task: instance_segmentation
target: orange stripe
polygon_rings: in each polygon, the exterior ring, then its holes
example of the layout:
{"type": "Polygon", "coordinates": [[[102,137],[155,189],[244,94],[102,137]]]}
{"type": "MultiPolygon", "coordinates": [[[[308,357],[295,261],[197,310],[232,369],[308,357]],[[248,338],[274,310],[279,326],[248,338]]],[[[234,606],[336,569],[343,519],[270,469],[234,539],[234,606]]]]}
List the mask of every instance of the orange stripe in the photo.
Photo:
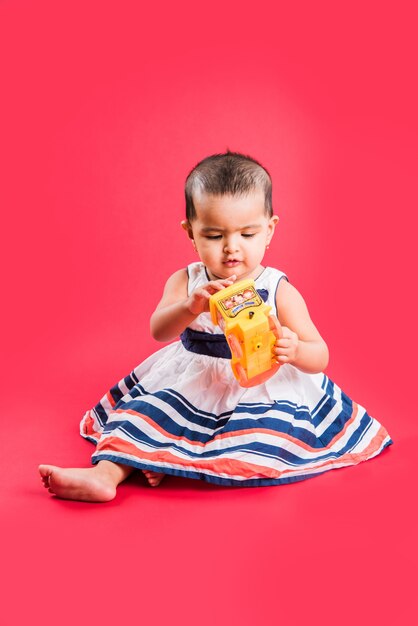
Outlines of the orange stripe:
{"type": "Polygon", "coordinates": [[[95,438],[100,439],[101,435],[102,434],[94,430],[94,420],[89,414],[89,416],[85,418],[83,425],[83,433],[86,435],[91,436],[95,438]]]}
{"type": "MultiPolygon", "coordinates": [[[[275,430],[264,428],[254,428],[252,429],[240,430],[229,433],[225,433],[217,435],[210,440],[210,443],[214,441],[254,434],[255,433],[266,434],[289,441],[299,447],[311,452],[318,452],[321,448],[316,448],[290,435],[283,433],[279,433],[275,430]]],[[[118,409],[113,413],[121,414],[126,413],[141,418],[167,439],[173,441],[182,441],[194,446],[206,447],[207,443],[191,440],[187,437],[174,435],[165,430],[148,416],[129,409],[118,409]]],[[[356,419],[358,411],[358,405],[353,402],[353,411],[351,417],[346,423],[342,431],[336,434],[327,446],[321,449],[326,450],[331,449],[334,444],[343,436],[349,426],[356,419]]]]}
{"type": "Polygon", "coordinates": [[[108,393],[107,391],[106,397],[112,408],[115,406],[116,402],[109,391],[108,393]]]}
{"type": "MultiPolygon", "coordinates": [[[[287,475],[298,474],[304,468],[288,469],[280,471],[252,463],[225,458],[218,459],[194,459],[192,463],[197,470],[209,470],[217,474],[224,474],[246,478],[262,477],[275,479],[287,475]]],[[[190,460],[179,458],[167,450],[161,450],[153,452],[147,452],[141,451],[133,444],[113,436],[101,440],[97,446],[97,451],[114,451],[131,455],[143,461],[160,462],[170,463],[188,470],[192,469],[190,460]]],[[[338,464],[355,465],[371,457],[381,446],[388,433],[381,426],[378,432],[364,451],[360,453],[347,453],[337,459],[324,462],[311,468],[306,468],[306,473],[319,469],[324,470],[329,469],[338,464]]]]}
{"type": "MultiPolygon", "coordinates": [[[[96,450],[105,452],[112,451],[128,454],[137,458],[142,461],[161,462],[174,464],[180,466],[186,470],[192,470],[191,464],[190,460],[178,458],[167,450],[161,450],[149,453],[144,451],[139,451],[134,444],[112,436],[101,440],[98,444],[96,450]]],[[[264,477],[275,478],[281,474],[276,470],[253,464],[241,461],[236,461],[232,459],[218,459],[213,460],[201,459],[195,459],[192,461],[193,467],[199,470],[208,470],[218,473],[224,473],[228,475],[241,475],[247,478],[262,474],[264,477]]]]}

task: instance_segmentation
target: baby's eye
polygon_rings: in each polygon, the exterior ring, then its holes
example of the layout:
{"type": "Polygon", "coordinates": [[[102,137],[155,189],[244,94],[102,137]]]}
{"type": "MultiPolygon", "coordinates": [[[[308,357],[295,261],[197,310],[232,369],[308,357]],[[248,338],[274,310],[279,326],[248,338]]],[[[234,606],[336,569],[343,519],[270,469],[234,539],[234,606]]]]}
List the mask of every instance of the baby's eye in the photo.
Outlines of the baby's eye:
{"type": "Polygon", "coordinates": [[[242,233],[242,237],[246,238],[250,238],[255,236],[255,233],[242,233]]]}
{"type": "Polygon", "coordinates": [[[207,235],[206,238],[212,240],[216,240],[221,238],[221,235],[207,235]]]}

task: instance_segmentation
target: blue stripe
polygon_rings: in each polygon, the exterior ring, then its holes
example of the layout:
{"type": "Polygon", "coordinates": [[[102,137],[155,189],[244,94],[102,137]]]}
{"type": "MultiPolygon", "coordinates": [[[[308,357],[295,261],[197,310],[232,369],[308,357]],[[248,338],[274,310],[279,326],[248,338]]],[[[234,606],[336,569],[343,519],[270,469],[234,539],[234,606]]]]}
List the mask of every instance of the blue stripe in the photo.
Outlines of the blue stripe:
{"type": "MultiPolygon", "coordinates": [[[[119,385],[123,382],[126,386],[130,393],[138,382],[138,378],[133,370],[131,373],[116,385],[111,388],[109,392],[116,403],[117,404],[122,398],[126,393],[121,391],[119,385]]],[[[103,406],[102,401],[107,401],[106,395],[99,403],[94,406],[92,410],[95,415],[98,422],[101,427],[107,423],[108,417],[109,415],[107,411],[103,406]]]]}
{"type": "Polygon", "coordinates": [[[110,394],[115,402],[116,404],[125,394],[120,390],[119,386],[119,382],[118,384],[113,386],[109,391],[110,394]]]}
{"type": "Polygon", "coordinates": [[[92,462],[95,464],[102,460],[107,460],[131,466],[143,471],[143,469],[158,472],[162,472],[168,475],[195,479],[220,486],[241,487],[249,487],[272,486],[282,484],[288,484],[319,476],[325,472],[319,472],[298,476],[284,477],[276,479],[264,478],[250,479],[240,480],[210,475],[190,470],[184,470],[159,466],[146,461],[142,462],[119,456],[113,454],[99,453],[92,457],[92,462]]]}
{"type": "Polygon", "coordinates": [[[234,413],[249,413],[252,415],[261,415],[272,412],[277,412],[290,414],[297,420],[302,420],[306,421],[306,415],[308,415],[308,421],[311,422],[309,410],[307,406],[302,405],[298,405],[289,401],[275,401],[272,403],[267,404],[245,403],[239,403],[236,407],[234,413]]]}
{"type": "MultiPolygon", "coordinates": [[[[319,411],[324,400],[327,396],[328,395],[324,393],[324,394],[318,402],[316,406],[312,409],[311,414],[313,417],[319,411]]],[[[322,383],[321,384],[321,388],[324,390],[326,383],[326,378],[324,374],[324,379],[322,383]]]]}
{"type": "Polygon", "coordinates": [[[221,434],[232,434],[238,431],[249,431],[256,429],[256,436],[264,437],[264,433],[257,434],[257,430],[266,429],[278,434],[292,437],[298,441],[313,448],[323,448],[321,441],[319,441],[315,433],[305,428],[298,426],[294,426],[292,423],[285,419],[266,417],[255,421],[252,418],[236,420],[230,420],[226,426],[222,429],[221,434]]]}
{"type": "MultiPolygon", "coordinates": [[[[321,435],[322,441],[326,442],[325,445],[336,435],[343,430],[346,423],[352,418],[353,410],[353,404],[350,398],[342,392],[341,393],[342,408],[340,412],[321,435]]],[[[315,419],[313,424],[316,426],[320,424],[327,416],[329,412],[333,409],[336,403],[334,399],[330,398],[324,405],[324,406],[318,415],[323,419],[319,420],[315,419]]]]}
{"type": "Polygon", "coordinates": [[[326,380],[325,390],[326,394],[333,397],[334,395],[334,384],[328,377],[326,380]]]}
{"type": "Polygon", "coordinates": [[[94,438],[93,437],[88,435],[82,434],[82,435],[85,439],[89,441],[95,445],[97,445],[98,440],[94,438]]]}
{"type": "Polygon", "coordinates": [[[359,445],[365,437],[370,429],[373,423],[373,421],[367,413],[365,413],[361,420],[359,427],[356,431],[355,430],[347,443],[347,451],[349,452],[359,445]],[[351,445],[351,450],[349,449],[351,445]]]}
{"type": "MultiPolygon", "coordinates": [[[[171,407],[183,418],[187,419],[188,422],[197,426],[202,426],[213,431],[226,424],[230,415],[217,419],[193,413],[176,398],[165,392],[157,392],[152,398],[160,399],[166,404],[171,407]]],[[[156,406],[146,398],[140,399],[135,399],[124,403],[116,410],[121,411],[129,410],[139,414],[146,415],[162,426],[166,424],[166,420],[172,420],[165,411],[156,406]]],[[[176,426],[181,429],[183,427],[178,425],[176,426]]]]}
{"type": "MultiPolygon", "coordinates": [[[[163,401],[174,408],[187,419],[194,423],[203,425],[209,428],[213,426],[219,426],[223,418],[229,417],[233,412],[232,410],[217,414],[205,411],[197,408],[182,395],[173,389],[169,388],[160,390],[154,393],[147,393],[141,388],[136,396],[143,398],[142,400],[135,399],[134,395],[131,391],[130,395],[132,399],[120,402],[114,407],[114,410],[127,409],[135,410],[135,403],[142,402],[141,406],[153,406],[147,399],[147,395],[150,399],[155,398],[163,401]],[[200,418],[206,418],[206,422],[202,422],[200,418]]],[[[135,388],[136,390],[139,386],[138,384],[135,388]]]]}
{"type": "Polygon", "coordinates": [[[312,422],[314,427],[318,427],[329,415],[336,405],[338,401],[333,398],[325,395],[322,399],[322,405],[316,415],[312,417],[312,422]]]}
{"type": "MultiPolygon", "coordinates": [[[[136,404],[135,412],[139,413],[138,418],[141,419],[141,414],[148,417],[159,426],[173,436],[180,437],[185,437],[194,442],[206,443],[212,440],[214,436],[222,432],[222,428],[228,421],[226,418],[218,424],[218,428],[214,428],[212,424],[205,426],[203,417],[199,421],[196,417],[193,423],[198,424],[210,429],[211,433],[202,433],[178,424],[161,409],[147,403],[142,403],[137,401],[136,404]]],[[[108,434],[118,427],[122,423],[127,425],[132,423],[132,428],[141,432],[128,418],[127,420],[123,413],[117,417],[112,415],[112,420],[105,425],[104,429],[104,433],[108,434]]],[[[131,420],[135,418],[131,416],[131,420]]]]}
{"type": "Polygon", "coordinates": [[[107,422],[108,416],[105,410],[101,404],[97,404],[92,410],[96,417],[98,422],[101,427],[107,422]]]}
{"type": "Polygon", "coordinates": [[[223,412],[218,415],[214,413],[208,412],[197,408],[183,396],[180,393],[173,389],[168,388],[167,390],[162,390],[176,397],[184,403],[189,409],[197,414],[208,417],[216,419],[218,424],[221,418],[230,416],[233,412],[232,410],[223,412]]]}

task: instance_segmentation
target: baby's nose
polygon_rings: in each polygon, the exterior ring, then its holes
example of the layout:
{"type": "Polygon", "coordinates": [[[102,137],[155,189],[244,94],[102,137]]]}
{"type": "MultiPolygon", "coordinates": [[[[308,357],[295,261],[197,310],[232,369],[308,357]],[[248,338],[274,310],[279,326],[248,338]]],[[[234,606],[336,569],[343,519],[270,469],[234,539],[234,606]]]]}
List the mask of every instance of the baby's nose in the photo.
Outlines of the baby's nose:
{"type": "Polygon", "coordinates": [[[238,250],[238,245],[235,239],[228,239],[225,243],[224,250],[226,253],[230,253],[234,252],[238,250]]]}

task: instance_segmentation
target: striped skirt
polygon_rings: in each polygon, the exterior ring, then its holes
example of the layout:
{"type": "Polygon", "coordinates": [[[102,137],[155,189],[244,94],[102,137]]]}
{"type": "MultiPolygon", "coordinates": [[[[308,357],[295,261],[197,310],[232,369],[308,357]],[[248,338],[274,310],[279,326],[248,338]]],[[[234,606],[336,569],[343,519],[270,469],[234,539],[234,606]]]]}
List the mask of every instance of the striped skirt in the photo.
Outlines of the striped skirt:
{"type": "Polygon", "coordinates": [[[191,353],[178,341],[163,348],[148,358],[110,390],[97,405],[86,413],[81,422],[81,435],[97,445],[91,461],[107,460],[143,469],[147,469],[228,486],[257,486],[287,483],[312,477],[329,470],[357,464],[377,455],[392,442],[385,428],[350,398],[324,374],[307,374],[288,364],[282,366],[276,374],[264,384],[250,388],[241,388],[233,376],[229,359],[191,353]]]}

